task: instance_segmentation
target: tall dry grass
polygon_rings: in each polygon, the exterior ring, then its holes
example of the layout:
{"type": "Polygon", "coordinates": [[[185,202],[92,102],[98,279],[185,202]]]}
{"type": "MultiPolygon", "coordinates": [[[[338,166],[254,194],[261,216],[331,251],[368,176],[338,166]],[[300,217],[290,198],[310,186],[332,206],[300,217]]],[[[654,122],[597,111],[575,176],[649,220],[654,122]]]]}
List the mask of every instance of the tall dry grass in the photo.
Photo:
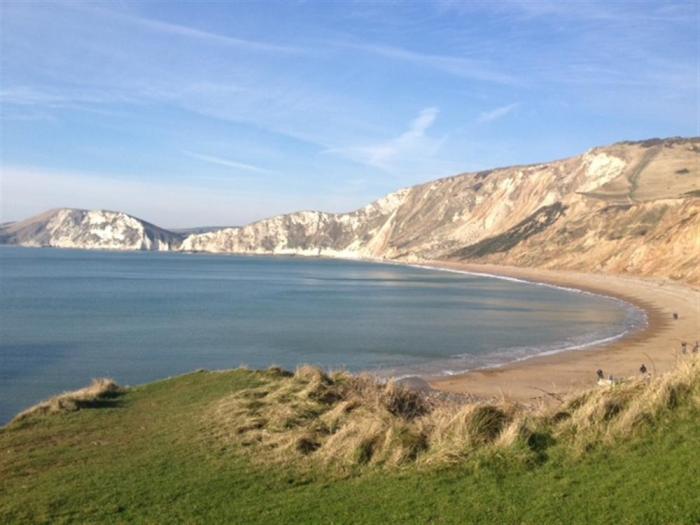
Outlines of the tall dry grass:
{"type": "Polygon", "coordinates": [[[410,463],[440,465],[462,461],[472,455],[492,452],[520,454],[535,460],[554,442],[569,446],[574,453],[584,453],[592,447],[628,437],[649,427],[671,410],[689,404],[700,405],[700,358],[691,355],[673,371],[659,377],[631,378],[618,384],[595,388],[573,396],[557,405],[535,408],[518,405],[507,401],[458,403],[433,394],[409,390],[394,382],[382,383],[367,375],[356,376],[345,373],[326,373],[316,367],[302,366],[293,375],[277,369],[262,373],[263,386],[238,392],[219,400],[203,418],[207,433],[215,438],[235,445],[261,462],[296,464],[311,462],[344,467],[375,465],[394,467],[410,463]]]}
{"type": "Polygon", "coordinates": [[[619,384],[591,390],[568,400],[559,414],[565,415],[556,427],[556,436],[569,441],[577,452],[582,453],[598,443],[609,443],[638,434],[658,422],[662,416],[677,408],[689,404],[700,407],[700,356],[689,356],[679,361],[674,370],[657,377],[643,377],[631,378],[619,384]]]}
{"type": "Polygon", "coordinates": [[[64,393],[41,402],[27,409],[15,416],[11,423],[19,422],[36,415],[53,414],[76,411],[82,408],[86,408],[98,406],[108,400],[118,396],[124,393],[126,389],[117,384],[114,380],[107,378],[92,379],[92,383],[87,387],[74,391],[64,393]]]}

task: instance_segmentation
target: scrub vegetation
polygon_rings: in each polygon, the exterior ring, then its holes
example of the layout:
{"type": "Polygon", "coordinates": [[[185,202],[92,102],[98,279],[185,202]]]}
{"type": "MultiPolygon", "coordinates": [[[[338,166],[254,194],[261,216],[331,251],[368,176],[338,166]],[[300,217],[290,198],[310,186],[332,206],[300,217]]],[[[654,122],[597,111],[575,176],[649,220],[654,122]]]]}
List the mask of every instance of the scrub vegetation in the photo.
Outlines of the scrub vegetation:
{"type": "Polygon", "coordinates": [[[100,381],[76,393],[64,394],[22,414],[0,431],[0,522],[133,522],[344,523],[349,522],[484,523],[698,523],[700,519],[700,359],[693,355],[684,357],[673,372],[657,377],[641,377],[584,392],[563,401],[540,406],[521,406],[502,400],[476,402],[408,390],[393,382],[382,384],[372,378],[303,367],[292,373],[283,370],[199,372],[127,390],[110,381],[100,381]]]}
{"type": "Polygon", "coordinates": [[[527,463],[539,462],[554,442],[575,457],[601,446],[613,446],[618,440],[626,440],[653,426],[667,413],[680,405],[700,403],[700,368],[696,357],[681,361],[674,372],[655,378],[647,375],[587,391],[553,405],[522,406],[504,400],[468,402],[434,393],[422,393],[407,389],[392,381],[383,384],[370,376],[354,376],[343,372],[328,374],[315,367],[302,367],[294,374],[273,370],[259,375],[262,385],[225,396],[202,416],[206,432],[216,440],[233,446],[257,462],[296,465],[314,462],[339,472],[367,465],[393,468],[408,464],[439,466],[464,463],[471,458],[509,455],[515,460],[527,463]]]}

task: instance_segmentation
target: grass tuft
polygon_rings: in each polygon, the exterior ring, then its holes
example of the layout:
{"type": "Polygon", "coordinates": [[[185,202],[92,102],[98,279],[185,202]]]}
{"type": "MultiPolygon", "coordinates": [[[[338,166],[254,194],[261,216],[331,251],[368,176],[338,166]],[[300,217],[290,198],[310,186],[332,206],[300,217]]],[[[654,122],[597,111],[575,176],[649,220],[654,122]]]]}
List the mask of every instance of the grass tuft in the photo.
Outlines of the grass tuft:
{"type": "Polygon", "coordinates": [[[98,408],[126,392],[126,389],[117,384],[114,380],[107,378],[97,378],[87,387],[74,391],[64,393],[41,402],[20,413],[12,420],[10,424],[28,420],[39,415],[53,414],[71,412],[86,408],[98,408]]]}

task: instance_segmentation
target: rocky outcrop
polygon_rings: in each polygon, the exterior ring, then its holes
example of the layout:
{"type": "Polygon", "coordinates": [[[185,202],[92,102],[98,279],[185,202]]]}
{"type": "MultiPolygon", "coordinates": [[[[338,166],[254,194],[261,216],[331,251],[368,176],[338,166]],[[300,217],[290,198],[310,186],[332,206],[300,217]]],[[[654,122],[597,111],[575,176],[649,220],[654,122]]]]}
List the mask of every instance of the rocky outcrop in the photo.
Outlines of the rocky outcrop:
{"type": "Polygon", "coordinates": [[[182,240],[181,236],[121,212],[105,211],[99,210],[93,211],[74,209],[55,209],[23,221],[0,226],[0,242],[25,246],[114,250],[144,250],[169,251],[178,248],[182,240]]]}
{"type": "Polygon", "coordinates": [[[517,166],[457,175],[398,191],[354,212],[340,214],[306,211],[277,216],[245,226],[181,235],[166,231],[120,213],[60,210],[17,224],[0,227],[0,239],[16,244],[109,249],[172,249],[223,253],[284,254],[419,261],[433,259],[451,259],[502,264],[663,276],[700,284],[700,272],[697,261],[700,257],[700,138],[686,139],[675,138],[621,143],[590,150],[579,156],[543,164],[517,166]]]}

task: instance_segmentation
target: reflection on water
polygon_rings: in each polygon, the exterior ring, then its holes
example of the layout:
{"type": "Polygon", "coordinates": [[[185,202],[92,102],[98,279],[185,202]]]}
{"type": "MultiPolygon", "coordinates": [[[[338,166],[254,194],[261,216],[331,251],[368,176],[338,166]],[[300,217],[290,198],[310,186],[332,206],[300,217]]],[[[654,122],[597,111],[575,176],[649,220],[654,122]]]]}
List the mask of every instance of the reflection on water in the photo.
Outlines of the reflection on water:
{"type": "Polygon", "coordinates": [[[124,383],[137,384],[199,368],[266,367],[273,363],[290,368],[302,363],[397,374],[448,372],[499,363],[616,335],[642,321],[641,313],[609,298],[567,292],[543,286],[407,267],[321,259],[142,253],[110,253],[4,247],[0,249],[0,421],[4,421],[23,407],[62,390],[80,387],[96,376],[111,376],[124,383]]]}

